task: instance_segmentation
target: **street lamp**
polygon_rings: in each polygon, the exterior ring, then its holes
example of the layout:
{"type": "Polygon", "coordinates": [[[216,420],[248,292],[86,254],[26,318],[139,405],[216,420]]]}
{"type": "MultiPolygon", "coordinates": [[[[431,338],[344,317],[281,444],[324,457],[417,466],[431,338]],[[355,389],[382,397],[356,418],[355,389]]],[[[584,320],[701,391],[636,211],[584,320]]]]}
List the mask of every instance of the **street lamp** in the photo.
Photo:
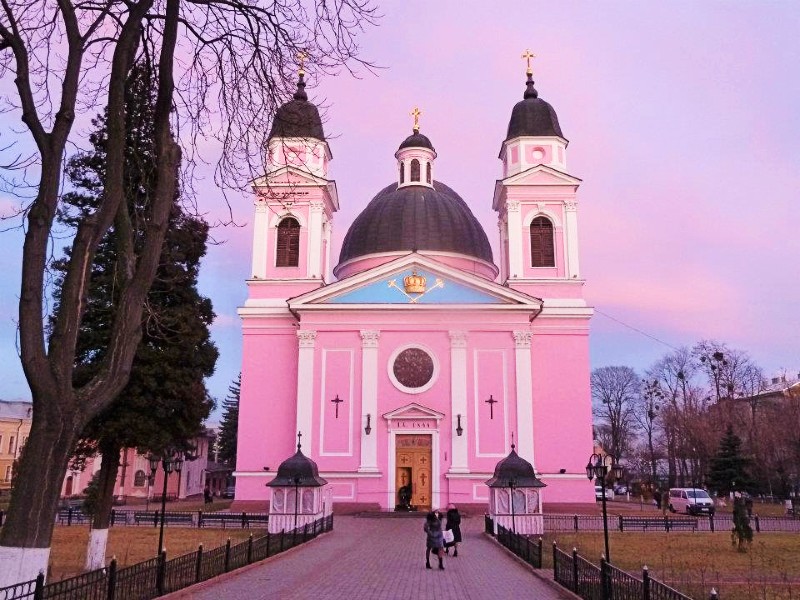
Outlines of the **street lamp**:
{"type": "Polygon", "coordinates": [[[302,477],[298,475],[293,477],[293,482],[295,486],[294,526],[295,531],[297,527],[298,507],[300,502],[299,491],[299,487],[302,481],[302,477]]]}
{"type": "Polygon", "coordinates": [[[173,452],[167,452],[161,457],[151,454],[148,458],[151,474],[153,481],[160,461],[164,474],[163,489],[162,493],[161,504],[160,527],[158,549],[158,555],[160,556],[163,550],[163,541],[165,517],[165,508],[167,489],[168,476],[173,470],[177,473],[181,472],[183,463],[183,459],[179,453],[173,452]]]}
{"type": "Polygon", "coordinates": [[[516,534],[515,525],[515,519],[514,498],[513,491],[516,486],[516,480],[514,477],[510,477],[508,481],[509,493],[509,497],[511,510],[512,522],[512,532],[516,534]]]}
{"type": "Polygon", "coordinates": [[[617,461],[616,457],[610,454],[605,457],[598,453],[593,453],[590,457],[589,461],[586,466],[586,473],[589,480],[597,478],[601,486],[602,496],[602,508],[604,535],[605,555],[606,562],[611,562],[609,546],[606,497],[606,478],[609,473],[609,467],[606,463],[610,460],[611,465],[610,467],[611,475],[615,480],[621,478],[622,474],[622,468],[617,461]]]}

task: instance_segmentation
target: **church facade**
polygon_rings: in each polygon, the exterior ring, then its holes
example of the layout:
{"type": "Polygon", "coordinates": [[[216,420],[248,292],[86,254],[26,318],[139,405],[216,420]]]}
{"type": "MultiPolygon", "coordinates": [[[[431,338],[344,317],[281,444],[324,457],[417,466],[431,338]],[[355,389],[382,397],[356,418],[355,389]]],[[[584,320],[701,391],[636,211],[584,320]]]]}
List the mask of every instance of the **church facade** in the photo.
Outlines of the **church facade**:
{"type": "Polygon", "coordinates": [[[330,482],[333,502],[389,510],[399,507],[438,508],[448,504],[486,506],[490,495],[486,484],[499,460],[507,456],[512,445],[547,486],[542,493],[544,502],[594,502],[593,489],[584,472],[592,448],[588,336],[592,311],[583,300],[578,248],[577,191],[581,181],[567,172],[567,144],[552,106],[538,97],[529,69],[523,100],[515,105],[501,149],[502,177],[496,182],[492,204],[499,222],[499,257],[494,258],[487,236],[465,202],[453,189],[435,178],[437,153],[415,119],[414,130],[395,151],[396,178],[376,195],[349,227],[330,281],[332,223],[339,206],[336,184],[327,177],[331,154],[316,107],[307,99],[302,73],[293,99],[279,109],[270,134],[267,173],[254,183],[255,214],[252,270],[246,303],[238,310],[243,324],[243,357],[236,474],[236,500],[269,500],[268,484],[280,463],[295,451],[299,433],[303,452],[317,463],[321,477],[330,482]]]}

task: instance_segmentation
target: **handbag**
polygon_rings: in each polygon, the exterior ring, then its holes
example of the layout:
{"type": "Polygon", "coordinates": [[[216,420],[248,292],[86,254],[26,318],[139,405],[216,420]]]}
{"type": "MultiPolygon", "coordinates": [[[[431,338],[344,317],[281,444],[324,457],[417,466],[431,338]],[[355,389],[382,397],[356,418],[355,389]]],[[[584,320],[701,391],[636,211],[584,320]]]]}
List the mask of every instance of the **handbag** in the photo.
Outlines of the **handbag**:
{"type": "Polygon", "coordinates": [[[454,534],[452,530],[444,530],[443,533],[443,538],[445,543],[453,543],[454,539],[454,534]]]}

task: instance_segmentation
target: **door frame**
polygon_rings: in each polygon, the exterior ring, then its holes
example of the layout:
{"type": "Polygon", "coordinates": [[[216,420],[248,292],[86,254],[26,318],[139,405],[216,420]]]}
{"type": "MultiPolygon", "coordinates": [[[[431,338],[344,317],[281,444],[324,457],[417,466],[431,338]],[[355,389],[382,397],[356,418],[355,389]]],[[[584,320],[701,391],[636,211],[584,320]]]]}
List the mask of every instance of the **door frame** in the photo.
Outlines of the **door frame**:
{"type": "Polygon", "coordinates": [[[392,511],[397,503],[396,470],[396,436],[401,435],[431,435],[431,441],[431,505],[432,509],[440,508],[440,484],[441,470],[439,458],[440,437],[438,427],[429,425],[425,427],[415,428],[411,430],[403,428],[395,428],[389,429],[388,442],[388,471],[387,475],[388,485],[388,500],[387,508],[392,511]]]}

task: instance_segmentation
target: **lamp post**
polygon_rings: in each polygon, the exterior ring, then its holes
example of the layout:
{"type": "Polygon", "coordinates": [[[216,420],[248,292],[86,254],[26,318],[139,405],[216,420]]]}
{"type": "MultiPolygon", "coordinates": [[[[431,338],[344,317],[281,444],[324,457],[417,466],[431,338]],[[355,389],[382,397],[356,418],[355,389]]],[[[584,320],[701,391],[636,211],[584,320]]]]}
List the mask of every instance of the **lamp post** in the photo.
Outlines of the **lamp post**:
{"type": "Polygon", "coordinates": [[[590,457],[589,461],[586,466],[586,473],[589,480],[597,478],[601,486],[602,494],[602,509],[604,536],[605,558],[607,562],[611,563],[609,545],[607,515],[606,494],[606,478],[609,472],[609,467],[605,462],[610,459],[611,464],[610,468],[613,479],[619,479],[622,475],[622,468],[618,463],[616,458],[612,455],[606,455],[605,459],[600,453],[593,453],[590,457]]]}
{"type": "Polygon", "coordinates": [[[297,525],[298,509],[300,502],[299,491],[299,487],[302,481],[302,476],[297,475],[293,478],[293,482],[295,486],[295,492],[294,515],[294,529],[297,529],[297,525]]]}
{"type": "Polygon", "coordinates": [[[163,550],[163,541],[165,517],[165,508],[168,478],[169,474],[174,470],[176,473],[180,473],[182,469],[183,459],[179,453],[171,452],[167,452],[161,457],[151,454],[148,458],[151,471],[151,477],[154,479],[160,461],[164,474],[164,478],[161,502],[160,527],[158,549],[158,555],[160,556],[163,550]]]}
{"type": "Polygon", "coordinates": [[[511,510],[512,522],[512,532],[516,534],[515,523],[515,519],[514,498],[513,491],[516,486],[516,481],[514,477],[510,477],[508,481],[509,493],[510,506],[511,510]]]}

